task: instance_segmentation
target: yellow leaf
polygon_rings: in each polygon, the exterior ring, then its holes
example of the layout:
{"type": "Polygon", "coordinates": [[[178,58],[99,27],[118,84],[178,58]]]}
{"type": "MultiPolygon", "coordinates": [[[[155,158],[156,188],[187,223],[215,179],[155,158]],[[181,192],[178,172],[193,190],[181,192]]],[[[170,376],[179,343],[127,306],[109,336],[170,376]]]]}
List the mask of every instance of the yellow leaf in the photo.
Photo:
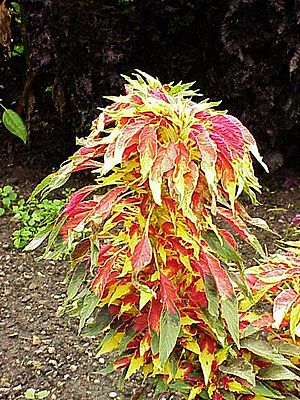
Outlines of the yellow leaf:
{"type": "Polygon", "coordinates": [[[196,324],[194,323],[198,323],[200,322],[193,319],[188,316],[185,316],[181,318],[181,324],[182,326],[196,324]]]}
{"type": "Polygon", "coordinates": [[[236,381],[232,381],[234,382],[229,382],[228,385],[229,390],[235,392],[239,393],[243,393],[248,394],[252,392],[245,387],[245,386],[240,383],[236,381]]]}
{"type": "Polygon", "coordinates": [[[143,370],[144,379],[146,379],[153,371],[153,367],[151,363],[145,365],[144,364],[142,368],[143,370]]]}
{"type": "Polygon", "coordinates": [[[140,345],[140,356],[144,356],[144,355],[150,348],[151,347],[150,344],[149,340],[147,336],[143,336],[145,337],[141,340],[140,345]]]}
{"type": "Polygon", "coordinates": [[[115,300],[122,298],[124,296],[130,292],[132,287],[130,283],[126,283],[128,284],[118,286],[115,290],[114,288],[113,294],[112,294],[110,299],[109,304],[113,304],[115,300]]]}
{"type": "Polygon", "coordinates": [[[230,347],[228,346],[219,350],[216,354],[216,360],[218,365],[222,364],[228,357],[228,355],[230,347]]]}
{"type": "Polygon", "coordinates": [[[122,304],[121,307],[119,314],[122,314],[127,312],[133,308],[135,306],[132,304],[128,303],[126,304],[122,304]]]}
{"type": "Polygon", "coordinates": [[[140,369],[140,368],[144,363],[144,358],[145,357],[141,356],[136,358],[134,357],[132,358],[127,371],[125,378],[126,379],[130,378],[130,376],[140,369]]]}
{"type": "Polygon", "coordinates": [[[118,275],[118,279],[119,278],[123,277],[132,272],[132,266],[131,261],[130,259],[126,257],[126,258],[123,265],[122,271],[120,275],[118,275]]]}
{"type": "Polygon", "coordinates": [[[145,291],[146,290],[141,290],[140,292],[139,309],[141,310],[154,296],[155,295],[151,292],[145,291]]]}
{"type": "Polygon", "coordinates": [[[167,254],[165,248],[161,246],[160,248],[159,246],[159,254],[164,264],[166,264],[167,256],[167,254]]]}
{"type": "Polygon", "coordinates": [[[211,371],[212,364],[215,358],[215,355],[209,352],[206,347],[200,353],[199,355],[199,359],[203,373],[204,377],[205,384],[207,385],[209,381],[209,378],[211,371]]]}
{"type": "Polygon", "coordinates": [[[295,342],[295,335],[300,336],[300,323],[299,325],[300,319],[300,304],[297,305],[297,306],[292,309],[290,317],[290,332],[293,339],[295,342]]]}
{"type": "Polygon", "coordinates": [[[188,400],[192,400],[196,398],[197,395],[201,393],[203,389],[200,387],[196,387],[192,388],[189,394],[188,400]]]}
{"type": "Polygon", "coordinates": [[[103,342],[101,347],[97,354],[97,356],[110,352],[118,347],[121,340],[124,335],[124,333],[122,332],[118,332],[112,337],[103,342]]]}
{"type": "Polygon", "coordinates": [[[191,339],[193,340],[189,340],[185,345],[185,348],[194,353],[198,355],[200,355],[201,351],[200,352],[200,348],[198,344],[195,340],[191,339]]]}

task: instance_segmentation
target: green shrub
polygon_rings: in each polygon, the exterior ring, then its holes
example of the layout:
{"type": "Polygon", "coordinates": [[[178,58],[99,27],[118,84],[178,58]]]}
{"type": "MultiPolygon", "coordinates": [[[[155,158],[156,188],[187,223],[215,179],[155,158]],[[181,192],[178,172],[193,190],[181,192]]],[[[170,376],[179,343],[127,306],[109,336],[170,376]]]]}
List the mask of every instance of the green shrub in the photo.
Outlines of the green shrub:
{"type": "MultiPolygon", "coordinates": [[[[255,225],[269,229],[263,220],[250,217],[237,199],[243,190],[255,204],[259,183],[254,175],[250,151],[266,169],[259,155],[254,139],[240,121],[222,111],[214,110],[218,103],[192,101],[200,95],[191,89],[191,84],[164,84],[140,71],[133,79],[126,77],[126,95],[109,98],[112,102],[93,123],[91,135],[79,142],[83,146],[58,171],[45,178],[31,196],[45,195],[63,185],[72,173],[91,168],[95,178],[95,184],[83,187],[74,193],[49,234],[48,249],[58,235],[77,245],[71,255],[71,280],[63,310],[79,317],[79,330],[90,337],[105,331],[97,354],[116,351],[116,359],[105,371],[123,370],[123,378],[127,379],[140,369],[145,379],[152,377],[157,381],[156,393],[177,389],[188,399],[253,399],[281,398],[298,395],[299,333],[299,288],[290,279],[276,278],[276,269],[280,262],[267,259],[255,269],[245,270],[244,261],[239,253],[236,238],[241,239],[265,258],[264,250],[247,225],[255,225]],[[283,311],[281,303],[287,292],[294,300],[283,311]],[[71,235],[88,227],[80,242],[71,235]],[[95,322],[86,324],[93,314],[95,322]],[[269,270],[273,271],[269,285],[269,270]]],[[[294,264],[298,269],[299,259],[288,255],[284,260],[289,278],[294,264]]]]}

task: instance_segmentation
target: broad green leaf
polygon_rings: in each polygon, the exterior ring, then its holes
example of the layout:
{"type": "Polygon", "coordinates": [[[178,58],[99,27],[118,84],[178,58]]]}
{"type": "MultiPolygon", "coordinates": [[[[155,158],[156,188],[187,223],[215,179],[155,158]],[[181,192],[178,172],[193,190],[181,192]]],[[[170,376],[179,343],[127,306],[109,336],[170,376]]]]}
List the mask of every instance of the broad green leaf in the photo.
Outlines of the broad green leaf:
{"type": "Polygon", "coordinates": [[[286,397],[279,392],[274,389],[270,389],[272,388],[266,386],[259,382],[257,382],[256,386],[251,389],[257,396],[262,396],[267,398],[278,399],[283,399],[286,397]]]}
{"type": "Polygon", "coordinates": [[[287,380],[296,380],[300,381],[300,376],[295,374],[287,368],[281,365],[270,365],[272,366],[266,368],[260,369],[258,376],[260,379],[267,380],[274,380],[278,381],[287,380]]]}
{"type": "Polygon", "coordinates": [[[229,331],[231,336],[238,347],[239,349],[239,325],[238,306],[238,302],[236,297],[231,297],[233,298],[223,299],[221,301],[221,308],[229,331]]]}
{"type": "Polygon", "coordinates": [[[3,113],[2,120],[6,128],[13,134],[18,137],[26,144],[28,135],[25,124],[24,123],[22,119],[17,113],[10,109],[5,108],[3,113]]]}
{"type": "Polygon", "coordinates": [[[69,301],[74,298],[82,284],[85,278],[87,272],[85,264],[79,264],[74,271],[70,282],[68,287],[67,294],[67,299],[65,300],[69,301]]]}
{"type": "Polygon", "coordinates": [[[116,316],[108,312],[108,308],[104,306],[97,314],[95,318],[95,321],[90,324],[85,326],[82,331],[82,335],[86,337],[91,337],[96,336],[103,331],[109,326],[116,316]]]}
{"type": "Polygon", "coordinates": [[[83,303],[83,305],[80,311],[80,321],[78,331],[78,333],[80,333],[85,324],[86,320],[90,317],[95,309],[99,303],[100,300],[99,297],[92,292],[89,292],[85,297],[83,303]]]}
{"type": "Polygon", "coordinates": [[[176,344],[177,340],[180,330],[180,316],[178,310],[173,311],[175,312],[170,312],[163,308],[160,319],[160,326],[159,349],[159,357],[162,368],[168,359],[176,344]]]}
{"type": "Polygon", "coordinates": [[[278,352],[278,353],[286,355],[293,357],[300,357],[300,347],[296,345],[289,343],[283,340],[274,340],[273,339],[272,344],[278,352]]]}
{"type": "Polygon", "coordinates": [[[203,238],[207,243],[213,252],[214,252],[225,261],[232,261],[241,262],[244,260],[229,243],[224,239],[222,244],[219,239],[213,231],[207,231],[203,236],[203,238]]]}
{"type": "Polygon", "coordinates": [[[223,364],[219,366],[219,368],[223,373],[232,375],[237,376],[241,378],[246,380],[248,382],[253,386],[255,386],[255,375],[252,364],[248,362],[242,358],[235,358],[237,359],[233,359],[227,360],[227,361],[225,365],[223,364]]]}
{"type": "Polygon", "coordinates": [[[275,364],[276,365],[280,365],[295,368],[295,365],[290,361],[280,354],[278,354],[274,348],[270,343],[265,340],[261,338],[247,338],[241,341],[241,348],[245,348],[257,355],[275,364]]]}

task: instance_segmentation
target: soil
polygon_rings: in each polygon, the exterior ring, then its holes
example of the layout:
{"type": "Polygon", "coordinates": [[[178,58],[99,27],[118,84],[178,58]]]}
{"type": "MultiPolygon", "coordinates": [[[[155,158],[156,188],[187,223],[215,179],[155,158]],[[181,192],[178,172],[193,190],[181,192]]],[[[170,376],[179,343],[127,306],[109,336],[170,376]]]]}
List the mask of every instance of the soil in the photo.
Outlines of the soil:
{"type": "MultiPolygon", "coordinates": [[[[67,268],[66,262],[37,261],[37,254],[29,254],[13,249],[11,235],[17,224],[11,220],[11,216],[6,214],[0,218],[0,285],[1,293],[0,316],[0,399],[24,399],[24,393],[28,388],[45,389],[51,391],[47,399],[71,400],[106,400],[112,398],[123,400],[128,399],[141,388],[141,382],[134,379],[127,383],[122,391],[118,388],[118,374],[103,377],[99,372],[107,363],[107,358],[96,358],[98,340],[83,338],[77,335],[77,321],[68,317],[57,317],[57,309],[65,297],[66,287],[63,282],[67,268]]],[[[262,205],[256,208],[246,203],[247,209],[251,215],[258,215],[268,221],[272,229],[281,234],[285,232],[293,216],[300,212],[300,192],[299,177],[279,175],[265,182],[263,191],[259,198],[262,205]]],[[[6,166],[5,161],[0,176],[0,186],[11,184],[20,195],[27,197],[38,182],[45,175],[45,171],[35,171],[31,168],[11,166],[6,166]]],[[[259,236],[269,249],[274,250],[275,237],[271,234],[259,231],[259,236]]],[[[170,399],[175,397],[166,394],[160,398],[170,399]]],[[[151,390],[146,396],[152,398],[151,390]]]]}

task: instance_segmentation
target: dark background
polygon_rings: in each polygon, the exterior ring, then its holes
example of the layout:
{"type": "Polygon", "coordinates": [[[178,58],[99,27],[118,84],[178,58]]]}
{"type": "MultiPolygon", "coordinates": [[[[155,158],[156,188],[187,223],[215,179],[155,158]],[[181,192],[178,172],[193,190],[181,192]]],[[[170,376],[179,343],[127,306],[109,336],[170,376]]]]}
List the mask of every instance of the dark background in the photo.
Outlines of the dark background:
{"type": "MultiPolygon", "coordinates": [[[[296,0],[200,0],[196,1],[146,0],[119,1],[93,0],[21,0],[20,23],[12,14],[10,30],[13,41],[10,47],[22,42],[26,49],[21,56],[8,57],[8,47],[0,46],[0,97],[5,105],[16,110],[25,119],[30,135],[29,145],[25,146],[0,126],[1,156],[9,156],[10,162],[24,162],[55,167],[75,150],[75,137],[88,134],[92,120],[98,115],[97,107],[107,104],[101,96],[119,94],[123,91],[123,80],[120,74],[130,74],[137,68],[156,76],[164,83],[181,80],[185,82],[194,81],[204,95],[214,100],[223,100],[221,107],[237,117],[251,130],[273,171],[300,167],[300,93],[299,89],[300,67],[299,29],[300,25],[300,2],[296,0]]],[[[7,0],[6,7],[12,4],[7,0]]]]}

